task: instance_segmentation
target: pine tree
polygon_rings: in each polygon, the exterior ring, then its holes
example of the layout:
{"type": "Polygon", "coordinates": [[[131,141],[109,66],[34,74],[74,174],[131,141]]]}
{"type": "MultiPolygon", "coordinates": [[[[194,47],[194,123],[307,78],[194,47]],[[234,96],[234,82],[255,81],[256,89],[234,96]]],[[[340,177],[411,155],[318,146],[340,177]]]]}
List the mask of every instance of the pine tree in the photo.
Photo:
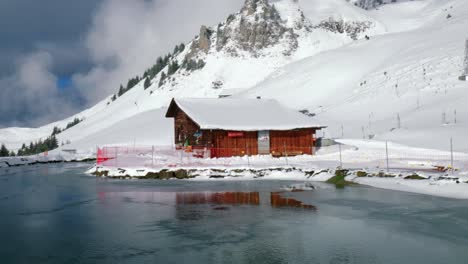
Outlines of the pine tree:
{"type": "Polygon", "coordinates": [[[161,73],[161,75],[159,84],[159,88],[160,87],[163,85],[166,78],[166,75],[164,71],[161,73]]]}
{"type": "Polygon", "coordinates": [[[123,85],[120,85],[119,92],[118,90],[118,95],[119,97],[123,95],[125,91],[124,90],[123,85]]]}
{"type": "Polygon", "coordinates": [[[183,52],[185,49],[185,44],[183,43],[182,42],[179,46],[179,52],[183,52]]]}
{"type": "Polygon", "coordinates": [[[77,117],[75,117],[73,121],[68,123],[66,127],[66,129],[68,129],[80,123],[82,121],[77,117]]]}
{"type": "Polygon", "coordinates": [[[117,98],[116,94],[114,94],[111,98],[112,101],[115,101],[117,98]]]}
{"type": "Polygon", "coordinates": [[[57,136],[51,136],[50,141],[49,149],[51,150],[55,149],[59,147],[58,141],[56,137],[57,136]]]}
{"type": "Polygon", "coordinates": [[[53,130],[52,135],[56,135],[62,132],[61,129],[55,126],[54,126],[53,130]]]}
{"type": "Polygon", "coordinates": [[[154,68],[152,75],[153,78],[162,70],[164,69],[164,62],[162,57],[158,57],[155,65],[154,68]]]}
{"type": "Polygon", "coordinates": [[[169,64],[168,71],[168,75],[173,75],[179,68],[180,67],[177,61],[173,61],[173,62],[169,64]]]}
{"type": "Polygon", "coordinates": [[[163,68],[168,65],[169,61],[169,60],[171,56],[170,54],[169,54],[165,56],[163,60],[163,68]]]}
{"type": "Polygon", "coordinates": [[[151,83],[149,78],[146,78],[144,84],[144,88],[145,90],[151,86],[151,83]]]}
{"type": "Polygon", "coordinates": [[[205,62],[202,60],[200,58],[197,64],[197,69],[200,69],[204,67],[205,66],[205,62]]]}
{"type": "Polygon", "coordinates": [[[10,155],[9,153],[10,157],[15,157],[16,155],[14,151],[10,151],[10,155]]]}
{"type": "Polygon", "coordinates": [[[0,157],[7,157],[9,156],[9,152],[5,145],[3,144],[2,143],[0,150],[0,157]]]}

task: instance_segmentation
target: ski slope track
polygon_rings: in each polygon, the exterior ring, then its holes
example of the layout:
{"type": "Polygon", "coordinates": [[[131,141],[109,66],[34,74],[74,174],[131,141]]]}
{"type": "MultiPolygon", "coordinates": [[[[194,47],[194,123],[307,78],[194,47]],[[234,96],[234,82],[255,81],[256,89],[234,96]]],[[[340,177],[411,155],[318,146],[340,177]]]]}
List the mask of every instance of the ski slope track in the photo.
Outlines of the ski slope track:
{"type": "MultiPolygon", "coordinates": [[[[224,49],[217,48],[217,34],[210,36],[210,46],[196,54],[196,59],[204,59],[205,67],[194,71],[180,69],[159,87],[160,74],[156,75],[148,89],[144,89],[143,81],[112,103],[111,95],[92,107],[67,119],[37,128],[0,128],[0,141],[13,150],[20,148],[21,144],[49,136],[54,126],[62,128],[76,117],[85,118],[82,122],[58,135],[59,142],[70,142],[59,149],[73,149],[83,153],[94,153],[97,146],[126,144],[149,145],[172,145],[172,121],[164,118],[165,108],[173,97],[215,98],[224,90],[236,88],[239,92],[233,97],[272,98],[295,110],[309,110],[323,124],[329,127],[324,131],[325,137],[369,138],[417,147],[448,150],[450,136],[454,139],[456,151],[468,151],[468,141],[465,136],[468,129],[468,83],[457,80],[463,70],[464,46],[468,33],[468,2],[464,0],[428,0],[400,1],[368,9],[360,8],[345,0],[271,0],[282,19],[278,24],[291,32],[279,38],[277,42],[253,51],[239,48],[234,39],[228,39],[224,49]],[[331,26],[337,26],[338,30],[330,30],[331,26]]],[[[199,38],[195,38],[175,59],[181,64],[199,38]]],[[[236,32],[235,23],[229,24],[227,20],[220,24],[233,27],[231,32],[236,32]]],[[[240,20],[245,15],[240,12],[233,17],[240,20]]],[[[215,32],[218,24],[210,28],[215,32]]],[[[258,9],[256,15],[263,11],[258,9]]]]}

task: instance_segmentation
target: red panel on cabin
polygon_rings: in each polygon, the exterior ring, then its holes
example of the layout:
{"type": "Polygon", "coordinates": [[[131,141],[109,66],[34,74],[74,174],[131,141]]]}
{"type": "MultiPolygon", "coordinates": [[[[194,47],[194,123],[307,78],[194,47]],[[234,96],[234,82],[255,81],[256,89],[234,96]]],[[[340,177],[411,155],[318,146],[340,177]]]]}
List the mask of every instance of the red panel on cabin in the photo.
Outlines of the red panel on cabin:
{"type": "Polygon", "coordinates": [[[244,133],[242,132],[228,132],[228,137],[243,137],[244,135],[244,133]]]}

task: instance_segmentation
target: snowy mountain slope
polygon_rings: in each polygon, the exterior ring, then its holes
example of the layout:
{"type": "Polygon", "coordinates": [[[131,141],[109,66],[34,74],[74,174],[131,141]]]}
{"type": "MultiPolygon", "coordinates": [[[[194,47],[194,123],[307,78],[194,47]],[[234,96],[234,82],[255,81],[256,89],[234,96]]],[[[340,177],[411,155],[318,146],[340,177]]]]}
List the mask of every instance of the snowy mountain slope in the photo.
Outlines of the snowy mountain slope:
{"type": "Polygon", "coordinates": [[[399,32],[408,31],[419,28],[430,23],[438,20],[438,18],[447,16],[454,7],[450,4],[441,4],[443,1],[424,1],[410,1],[393,4],[385,5],[385,7],[377,9],[372,9],[368,11],[368,15],[379,21],[384,27],[385,32],[399,32]]]}
{"type": "MultiPolygon", "coordinates": [[[[174,59],[181,65],[187,59],[203,60],[205,65],[202,69],[192,70],[180,69],[159,87],[161,74],[156,75],[152,81],[153,85],[144,91],[142,82],[110,104],[110,96],[95,106],[75,116],[86,119],[81,124],[60,134],[59,141],[69,141],[74,142],[130,117],[138,113],[166,106],[172,97],[217,97],[222,89],[236,88],[246,89],[254,86],[276,70],[287,64],[323,51],[336,48],[353,41],[347,32],[340,32],[317,26],[321,20],[329,22],[333,7],[326,8],[327,4],[321,3],[325,11],[318,10],[312,15],[303,16],[301,5],[308,2],[304,1],[298,2],[291,0],[272,1],[269,3],[265,0],[247,0],[241,11],[228,17],[225,21],[211,28],[202,27],[199,36],[187,45],[186,49],[174,59]]],[[[64,120],[36,129],[20,129],[14,128],[0,130],[0,141],[6,143],[9,148],[17,148],[23,143],[44,138],[50,134],[54,126],[63,128],[69,120],[64,120]]],[[[365,14],[365,11],[355,7],[348,3],[341,3],[344,7],[343,16],[358,22],[369,21],[370,26],[359,31],[356,37],[362,38],[365,34],[372,35],[382,31],[377,25],[378,23],[365,14]]],[[[355,30],[359,25],[351,25],[348,30],[355,30]]],[[[335,8],[336,3],[329,2],[335,8]]],[[[322,1],[314,0],[317,4],[322,1]]]]}
{"type": "MultiPolygon", "coordinates": [[[[277,98],[284,103],[301,108],[305,108],[330,125],[329,136],[342,136],[341,125],[343,124],[346,137],[363,137],[363,127],[365,137],[376,134],[378,139],[389,139],[408,144],[437,148],[447,149],[450,136],[454,137],[460,149],[468,151],[468,142],[463,138],[468,128],[468,109],[464,105],[468,95],[466,83],[458,81],[463,62],[463,44],[468,32],[468,3],[461,1],[433,1],[419,6],[426,12],[421,12],[422,19],[427,19],[427,14],[431,13],[432,19],[418,29],[396,34],[388,34],[374,37],[369,41],[362,40],[337,49],[319,54],[289,65],[277,71],[256,87],[246,92],[246,96],[263,96],[267,98],[277,98]],[[453,6],[451,13],[454,19],[447,19],[444,13],[448,6],[453,6]],[[401,119],[400,123],[401,129],[391,130],[398,127],[398,114],[401,119]],[[436,9],[440,11],[438,16],[434,15],[436,9]],[[455,110],[458,121],[455,125],[455,110]],[[445,123],[442,119],[445,114],[445,123]]],[[[385,11],[383,6],[379,12],[385,11]]]]}
{"type": "Polygon", "coordinates": [[[372,15],[370,16],[369,12],[365,11],[358,7],[353,5],[354,4],[345,3],[346,0],[329,0],[325,1],[321,0],[301,0],[299,4],[306,17],[314,24],[318,24],[322,21],[331,18],[335,20],[356,21],[373,21],[372,15]]]}
{"type": "MultiPolygon", "coordinates": [[[[78,139],[74,141],[69,145],[63,148],[80,150],[83,152],[88,152],[92,153],[96,148],[97,144],[102,145],[112,145],[129,146],[138,145],[149,146],[153,145],[158,146],[169,146],[172,144],[173,132],[173,122],[165,117],[166,109],[162,108],[143,112],[133,115],[127,119],[121,120],[109,126],[94,132],[86,132],[86,136],[78,139]]],[[[73,137],[73,135],[66,134],[62,137],[73,137]]]]}
{"type": "MultiPolygon", "coordinates": [[[[159,86],[161,73],[155,76],[150,87],[145,90],[142,82],[111,103],[110,96],[95,106],[75,116],[85,119],[82,123],[58,135],[59,141],[72,141],[63,148],[94,149],[96,145],[130,143],[168,145],[172,131],[171,122],[165,122],[161,108],[166,106],[172,97],[216,97],[224,89],[239,88],[245,91],[240,96],[261,96],[277,99],[296,110],[308,109],[330,127],[325,133],[332,136],[341,136],[341,123],[345,128],[345,136],[362,138],[362,125],[366,135],[375,134],[377,138],[389,138],[399,142],[426,147],[444,147],[425,137],[418,136],[418,131],[429,129],[441,136],[450,127],[448,134],[459,134],[466,128],[462,125],[440,126],[441,109],[452,112],[452,102],[456,105],[461,123],[467,114],[457,102],[467,95],[462,84],[452,77],[460,75],[461,60],[468,19],[468,5],[461,0],[425,0],[393,3],[367,11],[344,0],[279,0],[268,3],[264,0],[247,0],[241,11],[212,28],[202,27],[199,36],[186,45],[186,49],[172,59],[182,65],[186,59],[203,60],[204,67],[194,70],[180,69],[159,86]],[[388,132],[395,127],[398,113],[401,117],[402,129],[388,132]],[[432,117],[430,122],[418,122],[428,116],[432,117]],[[445,97],[445,85],[450,92],[445,97]],[[419,95],[420,108],[416,109],[419,95]],[[153,131],[146,134],[143,130],[153,131]]],[[[72,118],[36,129],[0,129],[0,142],[5,142],[11,148],[18,148],[21,143],[49,136],[54,126],[64,127],[72,118]]]]}

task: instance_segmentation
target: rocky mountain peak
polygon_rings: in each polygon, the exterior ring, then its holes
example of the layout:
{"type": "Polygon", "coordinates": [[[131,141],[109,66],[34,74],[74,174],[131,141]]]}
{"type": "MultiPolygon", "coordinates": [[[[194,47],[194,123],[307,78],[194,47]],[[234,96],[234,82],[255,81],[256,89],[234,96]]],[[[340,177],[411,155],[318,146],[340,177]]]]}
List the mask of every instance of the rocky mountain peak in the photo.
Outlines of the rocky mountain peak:
{"type": "Polygon", "coordinates": [[[293,29],[287,27],[281,17],[275,6],[270,4],[267,0],[247,0],[239,13],[229,16],[227,20],[223,23],[218,25],[216,32],[216,48],[218,51],[225,50],[234,55],[239,50],[247,51],[256,55],[261,50],[265,48],[279,43],[282,39],[286,38],[290,41],[292,46],[288,49],[294,49],[294,45],[298,45],[294,34],[293,29]]]}
{"type": "Polygon", "coordinates": [[[354,3],[355,6],[368,10],[372,9],[377,8],[382,5],[398,2],[403,0],[348,0],[346,1],[354,3]]]}
{"type": "Polygon", "coordinates": [[[201,54],[210,52],[212,47],[214,52],[224,51],[236,57],[241,52],[247,52],[255,56],[259,55],[263,49],[277,44],[284,39],[286,43],[286,47],[283,53],[287,55],[292,53],[297,46],[297,38],[293,28],[289,28],[282,19],[277,9],[267,0],[246,0],[239,12],[228,16],[226,20],[218,25],[216,29],[209,28],[205,26],[201,27],[199,35],[192,43],[191,50],[187,56],[187,60],[197,57],[201,54]]]}
{"type": "Polygon", "coordinates": [[[246,0],[241,10],[241,13],[243,13],[247,15],[251,15],[257,12],[257,9],[262,8],[268,8],[269,5],[268,0],[246,0]]]}
{"type": "Polygon", "coordinates": [[[466,80],[468,76],[468,38],[465,43],[465,56],[463,66],[463,75],[462,75],[464,80],[466,80]]]}

